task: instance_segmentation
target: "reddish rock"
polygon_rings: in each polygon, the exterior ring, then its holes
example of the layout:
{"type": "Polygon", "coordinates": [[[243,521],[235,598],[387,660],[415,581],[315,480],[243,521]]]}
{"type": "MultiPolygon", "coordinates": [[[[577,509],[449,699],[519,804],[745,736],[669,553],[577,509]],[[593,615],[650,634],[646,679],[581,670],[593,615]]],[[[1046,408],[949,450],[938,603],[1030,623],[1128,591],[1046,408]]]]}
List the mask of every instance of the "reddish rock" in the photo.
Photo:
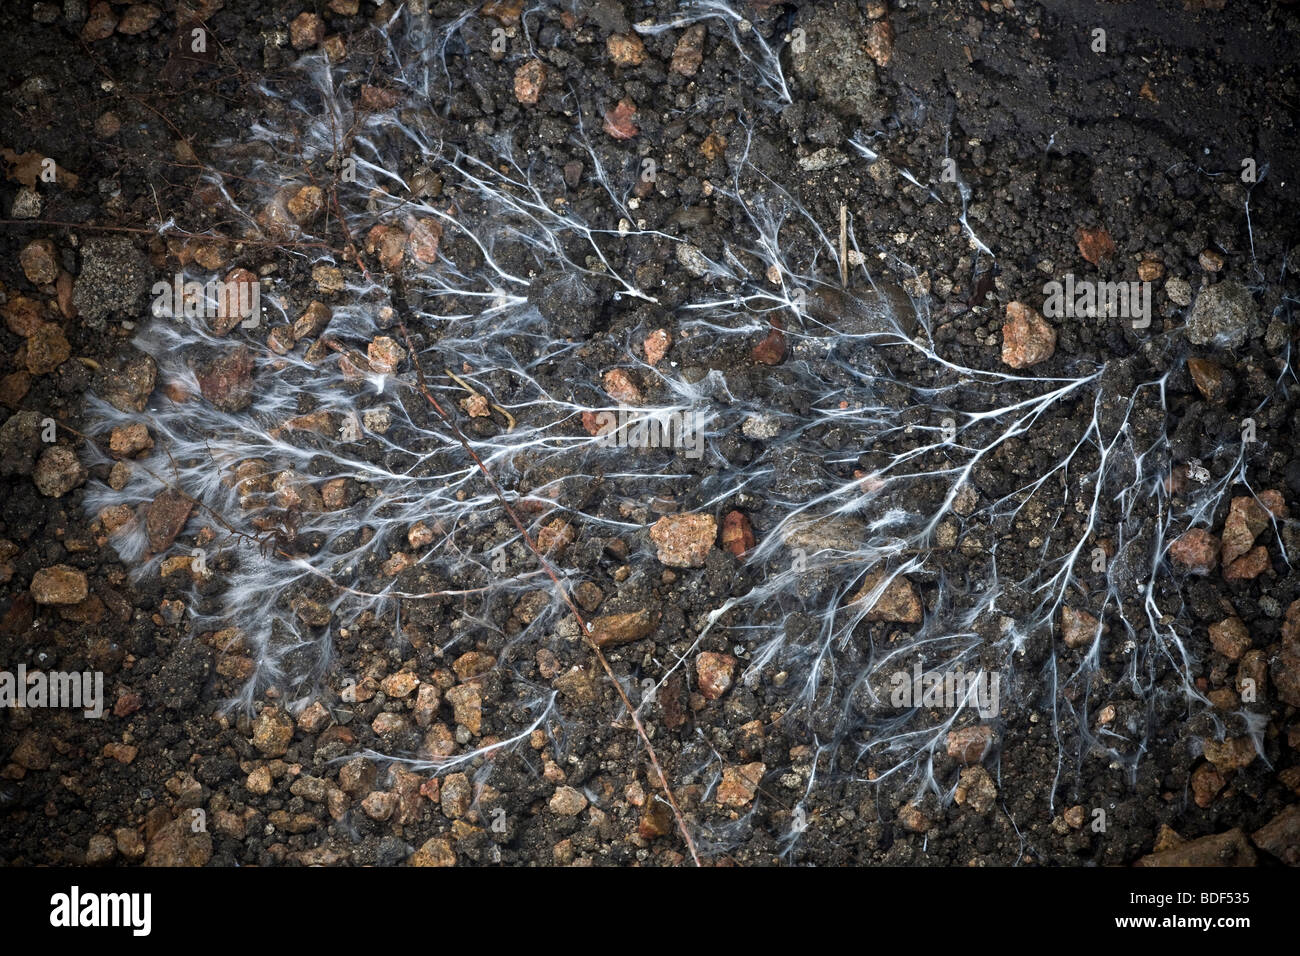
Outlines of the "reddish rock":
{"type": "Polygon", "coordinates": [[[274,353],[281,356],[287,355],[294,347],[294,341],[291,326],[283,325],[274,328],[267,334],[267,347],[274,353]]]}
{"type": "Polygon", "coordinates": [[[1162,278],[1165,274],[1165,268],[1163,262],[1157,258],[1151,257],[1141,259],[1137,268],[1138,276],[1141,281],[1148,282],[1155,282],[1162,278]]]}
{"type": "Polygon", "coordinates": [[[100,1],[93,5],[90,10],[90,15],[81,30],[80,37],[84,42],[95,42],[111,36],[118,26],[118,19],[109,3],[100,1]]]}
{"type": "Polygon", "coordinates": [[[349,505],[349,489],[348,480],[340,478],[325,482],[320,492],[322,510],[332,511],[341,510],[349,505]]]}
{"type": "Polygon", "coordinates": [[[156,384],[157,366],[154,359],[147,355],[139,355],[126,362],[124,367],[118,368],[106,364],[101,370],[103,374],[96,376],[96,391],[113,406],[124,412],[142,412],[156,384]]]}
{"type": "Polygon", "coordinates": [[[325,329],[332,316],[332,311],[329,306],[318,300],[313,300],[302,313],[293,323],[292,330],[295,343],[304,339],[318,335],[325,329]]]}
{"type": "Polygon", "coordinates": [[[957,729],[949,733],[947,739],[947,755],[963,763],[970,764],[979,763],[988,751],[993,738],[993,731],[988,726],[977,725],[957,729]]]}
{"type": "MultiPolygon", "coordinates": [[[[961,771],[954,797],[958,805],[967,806],[976,813],[984,814],[994,807],[998,794],[996,785],[988,772],[981,766],[970,766],[961,771]]],[[[1067,809],[1067,823],[1069,818],[1067,809]]]]}
{"type": "Polygon", "coordinates": [[[147,827],[150,832],[144,863],[145,867],[200,867],[205,865],[212,856],[213,842],[211,834],[204,831],[196,831],[191,825],[189,813],[173,819],[166,809],[158,808],[156,812],[166,819],[165,823],[157,825],[152,812],[147,827]]]}
{"type": "Polygon", "coordinates": [[[1116,247],[1109,233],[1102,227],[1095,228],[1080,228],[1077,235],[1079,252],[1085,260],[1094,265],[1113,258],[1116,252],[1116,247]]]}
{"type": "Polygon", "coordinates": [[[643,345],[647,363],[654,367],[659,363],[672,345],[671,334],[666,330],[661,328],[653,331],[645,338],[643,345]]]}
{"type": "Polygon", "coordinates": [[[604,113],[603,130],[614,139],[623,140],[634,138],[639,134],[640,130],[634,121],[637,110],[636,105],[628,99],[623,99],[614,107],[604,113]]]}
{"type": "Polygon", "coordinates": [[[881,19],[871,23],[868,29],[865,47],[868,54],[877,65],[882,68],[887,67],[892,59],[893,46],[895,34],[891,25],[888,20],[881,19]]]}
{"type": "Polygon", "coordinates": [[[325,26],[322,20],[316,13],[305,12],[298,15],[290,24],[290,41],[295,50],[304,50],[317,46],[325,39],[325,26]]]}
{"type": "Polygon", "coordinates": [[[1193,772],[1190,779],[1190,785],[1195,803],[1200,807],[1205,809],[1211,806],[1226,784],[1226,778],[1209,762],[1199,765],[1193,772]]]}
{"type": "Polygon", "coordinates": [[[251,405],[253,388],[254,356],[247,346],[241,345],[230,351],[222,354],[195,369],[195,374],[203,397],[217,409],[229,412],[241,411],[251,405]]]}
{"type": "Polygon", "coordinates": [[[248,774],[245,781],[245,788],[254,795],[267,795],[273,785],[273,780],[269,769],[265,764],[261,764],[248,774]]]}
{"type": "Polygon", "coordinates": [[[733,510],[724,517],[721,534],[721,543],[723,548],[738,558],[743,558],[755,547],[756,541],[749,519],[743,512],[733,510]]]}
{"type": "Polygon", "coordinates": [[[294,734],[295,724],[292,718],[282,710],[272,707],[267,707],[260,712],[253,725],[252,742],[259,752],[268,757],[280,757],[286,753],[294,734]]]}
{"type": "Polygon", "coordinates": [[[703,652],[696,659],[696,670],[700,691],[707,700],[715,700],[723,696],[732,685],[734,672],[737,664],[737,659],[731,655],[713,652],[703,652]]]}
{"type": "Polygon", "coordinates": [[[1205,740],[1203,746],[1206,759],[1220,771],[1226,773],[1244,768],[1255,760],[1257,753],[1254,743],[1249,736],[1229,738],[1222,741],[1214,740],[1205,740]]]}
{"type": "Polygon", "coordinates": [[[407,238],[405,231],[388,225],[380,224],[372,227],[366,235],[365,248],[366,252],[377,256],[383,268],[390,272],[396,272],[404,261],[407,238]]]}
{"type": "Polygon", "coordinates": [[[1019,369],[1029,367],[1051,358],[1055,351],[1057,335],[1055,329],[1037,312],[1021,302],[1010,302],[1006,308],[1006,320],[1003,327],[1002,361],[1013,368],[1019,369]]]}
{"type": "Polygon", "coordinates": [[[898,815],[899,822],[907,831],[915,833],[925,833],[933,824],[929,817],[915,803],[908,803],[900,807],[898,815]]]}
{"type": "Polygon", "coordinates": [[[88,597],[88,582],[85,573],[62,563],[51,567],[38,570],[33,576],[30,588],[33,600],[39,605],[77,605],[88,597]]]}
{"type": "MultiPolygon", "coordinates": [[[[1269,673],[1267,656],[1257,648],[1246,652],[1239,663],[1234,681],[1234,686],[1245,702],[1250,702],[1249,697],[1253,695],[1254,700],[1260,700],[1266,692],[1266,686],[1269,673]]],[[[1282,675],[1276,667],[1273,672],[1275,686],[1282,675]]],[[[1295,697],[1300,705],[1300,683],[1297,683],[1295,697]]],[[[1279,695],[1286,701],[1286,697],[1279,686],[1279,695]]],[[[1286,654],[1286,645],[1283,644],[1282,659],[1286,654]]],[[[1280,659],[1276,664],[1281,665],[1284,661],[1280,659]]],[[[1300,671],[1295,675],[1300,679],[1300,671]]]]}
{"type": "Polygon", "coordinates": [[[445,691],[445,700],[452,705],[454,718],[458,724],[468,729],[471,734],[477,735],[481,732],[482,718],[482,703],[480,691],[474,684],[462,684],[445,691]]]}
{"type": "Polygon", "coordinates": [[[752,359],[761,364],[772,366],[778,365],[784,359],[787,349],[786,338],[778,320],[772,320],[770,329],[766,337],[752,349],[751,354],[752,359]]]}
{"type": "Polygon", "coordinates": [[[418,676],[413,671],[401,671],[384,678],[380,683],[380,689],[391,699],[402,699],[414,692],[420,683],[418,676]]]}
{"type": "Polygon", "coordinates": [[[29,242],[21,251],[19,257],[21,267],[28,280],[38,286],[47,285],[56,281],[60,270],[57,249],[54,243],[48,239],[39,239],[29,242]]]}
{"type": "Polygon", "coordinates": [[[362,757],[356,757],[346,763],[339,769],[338,776],[339,789],[355,798],[362,798],[373,790],[377,779],[377,770],[373,763],[362,757]]]}
{"type": "Polygon", "coordinates": [[[1269,513],[1261,503],[1249,496],[1240,496],[1232,499],[1223,530],[1220,560],[1225,567],[1249,551],[1259,533],[1271,523],[1269,513]]]}
{"type": "Polygon", "coordinates": [[[606,372],[603,377],[603,386],[607,393],[617,402],[628,405],[640,405],[644,400],[643,394],[628,372],[624,369],[616,368],[606,372]]]}
{"type": "Polygon", "coordinates": [[[542,527],[537,535],[536,542],[538,549],[545,555],[556,557],[562,556],[564,552],[576,539],[576,531],[570,523],[561,519],[555,519],[542,527]]]}
{"type": "Polygon", "coordinates": [[[1295,794],[1300,796],[1300,766],[1293,766],[1279,771],[1278,776],[1278,780],[1295,794]]]}
{"type": "Polygon", "coordinates": [[[1205,694],[1215,709],[1222,712],[1229,712],[1237,709],[1241,705],[1237,693],[1229,688],[1219,688],[1210,690],[1205,694]]]}
{"type": "Polygon", "coordinates": [[[1291,644],[1300,643],[1300,600],[1295,600],[1288,606],[1281,629],[1281,637],[1284,644],[1291,644]]]}
{"type": "Polygon", "coordinates": [[[663,564],[670,567],[699,567],[704,564],[717,536],[717,524],[713,516],[706,514],[677,514],[662,516],[650,529],[650,538],[657,547],[657,558],[663,564]]]}
{"type": "Polygon", "coordinates": [[[361,87],[359,98],[362,108],[371,111],[381,111],[391,109],[401,102],[402,94],[396,90],[386,89],[366,84],[361,87]]]}
{"type": "Polygon", "coordinates": [[[452,669],[460,681],[468,682],[490,671],[495,667],[497,660],[494,655],[480,651],[470,651],[458,657],[452,665],[452,669]]]}
{"type": "Polygon", "coordinates": [[[196,240],[192,246],[194,260],[205,270],[215,272],[227,265],[228,253],[223,242],[196,240]]]}
{"type": "Polygon", "coordinates": [[[380,712],[371,723],[371,730],[380,737],[391,737],[406,730],[406,719],[398,713],[380,712]]]}
{"type": "Polygon", "coordinates": [[[518,68],[514,75],[514,94],[517,101],[525,105],[536,105],[545,89],[547,77],[547,69],[545,63],[539,59],[531,59],[518,68]]]}
{"type": "Polygon", "coordinates": [[[553,680],[551,685],[566,699],[579,705],[588,705],[594,703],[600,699],[602,675],[594,663],[590,665],[575,665],[553,680]]]}
{"type": "Polygon", "coordinates": [[[430,264],[436,262],[443,230],[441,223],[435,219],[418,219],[412,225],[407,244],[412,258],[417,262],[424,264],[430,264]]]}
{"type": "Polygon", "coordinates": [[[296,720],[297,728],[309,735],[314,735],[320,733],[329,724],[331,717],[327,708],[319,701],[315,701],[299,713],[296,720]]]}
{"type": "Polygon", "coordinates": [[[1185,569],[1198,574],[1206,574],[1214,569],[1218,560],[1219,540],[1203,528],[1193,528],[1176,539],[1169,547],[1168,552],[1171,559],[1185,569]]]}
{"type": "Polygon", "coordinates": [[[483,16],[492,18],[505,27],[517,26],[520,22],[524,4],[522,0],[489,0],[479,9],[483,16]]]}
{"type": "MultiPolygon", "coordinates": [[[[318,513],[327,510],[321,493],[303,476],[292,471],[286,470],[275,475],[271,482],[271,487],[274,491],[276,501],[281,508],[298,510],[303,512],[318,513]]],[[[335,479],[345,482],[341,492],[346,498],[346,479],[335,479]]]]}
{"type": "Polygon", "coordinates": [[[52,322],[44,322],[39,325],[26,340],[26,369],[33,375],[46,374],[54,371],[71,356],[71,347],[60,326],[52,322]]]}
{"type": "Polygon", "coordinates": [[[441,701],[441,694],[435,685],[422,683],[417,690],[413,713],[417,726],[427,730],[435,721],[441,701]]]}
{"type": "Polygon", "coordinates": [[[1251,645],[1251,639],[1243,622],[1234,615],[1209,626],[1209,637],[1215,649],[1229,659],[1235,661],[1239,659],[1251,645]]]}
{"type": "Polygon", "coordinates": [[[336,430],[335,420],[332,413],[323,409],[293,417],[285,422],[280,428],[273,429],[271,434],[277,437],[284,432],[291,431],[308,431],[327,437],[333,437],[336,430]]]}
{"type": "Polygon", "coordinates": [[[457,859],[451,838],[443,836],[433,838],[425,842],[407,861],[407,865],[413,867],[433,867],[444,868],[456,866],[457,859]]]}
{"type": "Polygon", "coordinates": [[[704,24],[698,23],[687,28],[679,38],[674,48],[670,65],[671,71],[685,77],[692,77],[697,73],[703,61],[703,49],[706,36],[706,28],[704,24]]]}
{"type": "Polygon", "coordinates": [[[733,766],[724,768],[722,780],[718,786],[715,799],[721,806],[742,807],[752,802],[767,768],[762,762],[754,762],[740,766],[733,766]]]}
{"type": "Polygon", "coordinates": [[[468,778],[464,773],[455,773],[447,776],[442,783],[440,793],[440,802],[442,813],[450,819],[457,819],[464,816],[469,810],[472,799],[472,788],[468,778]]]}
{"type": "Polygon", "coordinates": [[[144,33],[154,25],[161,16],[162,11],[156,6],[152,4],[131,4],[124,13],[117,27],[118,32],[125,35],[136,35],[144,33]]]}
{"type": "Polygon", "coordinates": [[[575,816],[582,812],[588,805],[588,800],[582,792],[573,787],[567,786],[559,786],[547,804],[552,812],[561,816],[575,816]]]}
{"type": "Polygon", "coordinates": [[[1225,580],[1248,580],[1253,579],[1271,567],[1271,563],[1266,548],[1260,544],[1224,568],[1223,575],[1225,580]]]}
{"type": "Polygon", "coordinates": [[[325,196],[319,186],[307,185],[299,189],[286,203],[286,208],[297,224],[304,225],[315,219],[325,209],[325,196]]]}
{"type": "Polygon", "coordinates": [[[1251,835],[1255,845],[1289,866],[1300,866],[1300,805],[1292,805],[1281,811],[1264,826],[1251,835]]]}
{"type": "Polygon", "coordinates": [[[156,555],[166,550],[185,527],[193,508],[192,500],[180,492],[169,488],[164,488],[147,507],[145,525],[150,551],[156,555]]]}
{"type": "Polygon", "coordinates": [[[638,835],[645,840],[651,840],[668,835],[674,828],[674,821],[672,811],[668,803],[656,794],[644,801],[644,809],[638,823],[638,835]]]}
{"type": "Polygon", "coordinates": [[[1206,399],[1216,404],[1223,404],[1228,399],[1228,377],[1223,368],[1213,361],[1197,358],[1189,358],[1186,363],[1195,386],[1206,399]]]}
{"type": "MultiPolygon", "coordinates": [[[[1273,518],[1282,519],[1288,517],[1288,510],[1281,492],[1272,489],[1259,492],[1258,501],[1273,518]]],[[[1264,530],[1268,525],[1266,524],[1259,529],[1264,530]]]]}
{"type": "Polygon", "coordinates": [[[641,65],[646,60],[646,50],[640,37],[633,33],[613,34],[607,38],[607,49],[615,65],[621,67],[632,67],[641,65]]]}
{"type": "Polygon", "coordinates": [[[640,639],[652,633],[657,623],[658,617],[647,608],[630,612],[604,615],[589,621],[588,636],[592,643],[601,648],[625,644],[640,639]]]}
{"type": "Polygon", "coordinates": [[[130,524],[135,519],[135,512],[126,504],[105,507],[100,511],[99,518],[106,532],[111,535],[130,524]]]}
{"type": "Polygon", "coordinates": [[[10,298],[0,310],[3,314],[7,326],[14,334],[25,338],[31,335],[44,324],[44,306],[40,301],[19,295],[10,298]]]}
{"type": "Polygon", "coordinates": [[[1244,833],[1237,827],[1224,833],[1212,835],[1193,840],[1172,848],[1140,858],[1133,865],[1140,867],[1192,867],[1254,866],[1257,860],[1257,855],[1250,845],[1244,833]]]}
{"type": "MultiPolygon", "coordinates": [[[[905,577],[896,574],[865,615],[865,620],[913,624],[920,623],[923,618],[923,609],[919,594],[914,585],[905,577]]],[[[849,601],[850,606],[866,600],[888,575],[883,568],[869,574],[858,591],[849,601]]]]}
{"type": "Polygon", "coordinates": [[[378,336],[367,345],[367,359],[372,369],[376,372],[382,374],[392,374],[405,359],[407,355],[406,350],[393,339],[386,336],[378,336]]]}
{"type": "Polygon", "coordinates": [[[1091,645],[1097,633],[1098,619],[1086,612],[1063,606],[1062,611],[1061,623],[1063,640],[1067,647],[1075,649],[1091,645]]]}
{"type": "Polygon", "coordinates": [[[115,427],[110,434],[109,448],[112,456],[118,459],[135,457],[141,453],[152,448],[154,444],[147,427],[144,423],[137,422],[129,425],[115,427]]]}

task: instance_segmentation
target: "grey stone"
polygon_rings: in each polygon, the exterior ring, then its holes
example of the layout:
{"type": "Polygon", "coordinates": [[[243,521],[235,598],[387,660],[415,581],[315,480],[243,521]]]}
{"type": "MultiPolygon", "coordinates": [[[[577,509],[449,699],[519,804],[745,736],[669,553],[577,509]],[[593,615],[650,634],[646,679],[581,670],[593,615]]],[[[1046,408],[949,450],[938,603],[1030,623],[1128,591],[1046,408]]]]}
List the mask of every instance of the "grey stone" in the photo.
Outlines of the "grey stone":
{"type": "Polygon", "coordinates": [[[125,237],[87,239],[83,247],[81,271],[74,288],[73,302],[82,318],[96,320],[118,311],[129,313],[133,320],[141,299],[148,290],[150,277],[146,260],[125,237]]]}
{"type": "Polygon", "coordinates": [[[1229,280],[1202,289],[1195,301],[1185,327],[1188,340],[1197,345],[1215,344],[1220,347],[1237,348],[1244,344],[1258,321],[1258,310],[1251,292],[1235,281],[1229,280]]]}
{"type": "Polygon", "coordinates": [[[863,50],[863,40],[868,32],[867,23],[855,6],[841,1],[813,6],[811,15],[800,21],[807,37],[803,50],[793,54],[794,74],[802,79],[810,80],[823,104],[840,113],[871,124],[882,115],[883,98],[879,96],[875,65],[863,50]]]}

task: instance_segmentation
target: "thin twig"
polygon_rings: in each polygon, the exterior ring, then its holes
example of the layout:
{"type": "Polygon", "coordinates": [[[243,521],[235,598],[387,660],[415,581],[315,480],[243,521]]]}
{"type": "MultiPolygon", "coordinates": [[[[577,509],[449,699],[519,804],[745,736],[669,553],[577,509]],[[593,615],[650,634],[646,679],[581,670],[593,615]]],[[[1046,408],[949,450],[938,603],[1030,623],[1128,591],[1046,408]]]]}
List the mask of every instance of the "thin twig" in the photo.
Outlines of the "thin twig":
{"type": "Polygon", "coordinates": [[[843,202],[840,206],[839,247],[839,265],[841,285],[846,290],[848,282],[847,228],[847,207],[843,202]]]}

